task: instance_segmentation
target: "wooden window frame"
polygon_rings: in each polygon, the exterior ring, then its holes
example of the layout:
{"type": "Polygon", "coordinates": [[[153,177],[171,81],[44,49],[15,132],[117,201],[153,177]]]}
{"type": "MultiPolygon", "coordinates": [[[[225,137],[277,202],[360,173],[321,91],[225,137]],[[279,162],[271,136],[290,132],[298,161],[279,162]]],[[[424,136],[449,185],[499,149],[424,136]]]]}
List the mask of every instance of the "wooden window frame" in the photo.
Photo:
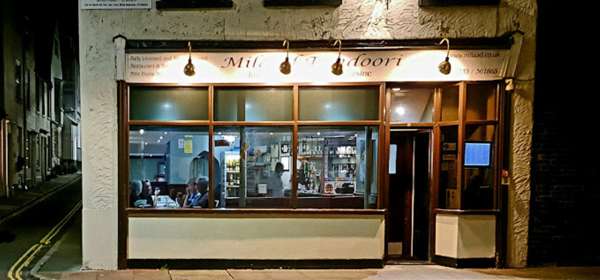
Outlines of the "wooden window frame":
{"type": "MultiPolygon", "coordinates": [[[[431,130],[431,168],[429,178],[430,186],[430,255],[433,255],[435,234],[434,221],[436,213],[445,209],[438,209],[439,175],[441,128],[447,126],[457,126],[459,130],[457,147],[460,159],[457,168],[462,176],[463,165],[462,156],[466,125],[480,125],[491,124],[495,125],[494,154],[494,208],[498,208],[496,201],[503,159],[504,119],[505,95],[500,81],[484,82],[497,84],[496,99],[496,115],[494,120],[467,121],[465,114],[467,84],[479,82],[437,82],[393,83],[397,85],[412,85],[434,87],[434,102],[433,123],[411,123],[391,122],[391,93],[387,92],[388,83],[378,82],[318,84],[310,83],[288,83],[273,85],[240,83],[230,84],[192,84],[185,87],[208,87],[208,120],[198,121],[129,121],[129,87],[177,87],[177,84],[128,83],[120,80],[117,84],[119,125],[118,133],[119,173],[119,212],[119,268],[126,268],[128,217],[213,217],[217,215],[231,215],[237,217],[241,214],[265,215],[270,217],[295,216],[302,217],[308,215],[312,217],[366,215],[385,215],[390,202],[388,194],[389,180],[387,172],[389,156],[390,132],[391,128],[423,128],[431,130]],[[292,128],[292,185],[290,201],[290,208],[278,209],[233,208],[229,209],[214,209],[214,200],[209,200],[209,208],[201,209],[143,209],[129,208],[128,198],[129,154],[129,126],[163,126],[192,127],[203,126],[208,128],[209,140],[209,158],[213,156],[213,139],[215,128],[237,126],[287,126],[292,128]],[[377,175],[377,184],[378,188],[376,209],[306,209],[298,208],[297,169],[298,131],[301,126],[378,126],[377,175]],[[304,86],[329,86],[333,87],[352,86],[379,86],[379,120],[357,121],[299,121],[299,89],[304,86]],[[293,87],[292,121],[266,121],[256,122],[224,121],[214,121],[214,91],[216,87],[267,87],[270,86],[293,87]],[[459,121],[441,121],[441,87],[452,84],[459,85],[459,121]]],[[[214,197],[214,179],[209,181],[209,196],[214,197]]],[[[209,175],[211,180],[215,175],[213,163],[209,161],[209,175]]],[[[458,184],[462,184],[462,177],[457,179],[458,184]]],[[[458,209],[463,209],[462,201],[458,209]]]]}
{"type": "MultiPolygon", "coordinates": [[[[377,170],[383,170],[382,156],[384,151],[383,145],[385,130],[383,113],[385,104],[384,83],[375,82],[355,83],[318,84],[306,83],[289,83],[272,85],[245,83],[223,84],[199,84],[185,85],[189,88],[208,88],[208,120],[185,120],[165,121],[143,120],[129,120],[129,96],[131,87],[147,87],[151,88],[162,87],[175,87],[179,85],[170,83],[156,84],[119,82],[118,90],[120,95],[119,102],[119,137],[120,141],[119,148],[120,162],[119,171],[120,191],[125,213],[135,210],[124,203],[128,201],[129,147],[129,130],[131,126],[182,127],[208,127],[209,141],[209,157],[213,158],[214,148],[213,141],[215,128],[228,127],[286,126],[292,129],[292,185],[290,201],[288,210],[297,210],[297,167],[298,133],[299,127],[308,126],[336,126],[341,127],[372,126],[378,128],[379,134],[377,155],[378,159],[377,170]],[[299,121],[299,92],[302,87],[313,87],[316,86],[342,87],[365,86],[379,86],[378,116],[377,120],[341,121],[299,121]],[[271,86],[292,88],[292,120],[288,121],[214,121],[215,104],[214,100],[215,88],[262,88],[271,86]]],[[[379,171],[376,175],[378,188],[376,208],[381,210],[383,173],[379,171]]],[[[214,181],[215,171],[212,161],[209,162],[209,197],[214,197],[214,181]]],[[[180,209],[180,211],[202,212],[211,211],[223,211],[214,209],[214,201],[209,199],[209,207],[202,209],[180,209]]],[[[371,211],[375,209],[354,209],[360,211],[371,211]]],[[[136,209],[141,212],[147,209],[136,209]]],[[[271,210],[279,212],[276,208],[271,210]]]]}

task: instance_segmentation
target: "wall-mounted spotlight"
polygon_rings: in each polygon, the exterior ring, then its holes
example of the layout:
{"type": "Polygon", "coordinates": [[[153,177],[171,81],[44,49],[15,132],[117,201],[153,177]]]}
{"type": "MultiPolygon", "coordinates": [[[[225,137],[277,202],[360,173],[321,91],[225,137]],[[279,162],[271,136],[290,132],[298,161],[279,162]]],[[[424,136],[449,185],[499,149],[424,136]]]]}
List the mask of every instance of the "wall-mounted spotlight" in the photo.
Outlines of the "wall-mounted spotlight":
{"type": "Polygon", "coordinates": [[[188,61],[184,68],[184,71],[185,75],[190,76],[196,75],[195,74],[195,68],[192,62],[191,56],[192,52],[191,42],[188,41],[188,48],[189,56],[188,61]]]}
{"type": "Polygon", "coordinates": [[[450,43],[448,38],[443,38],[439,43],[439,45],[441,45],[445,42],[447,46],[447,53],[444,61],[441,62],[438,66],[439,71],[443,74],[448,75],[451,71],[451,65],[449,61],[449,55],[450,47],[450,43]]]}
{"type": "Polygon", "coordinates": [[[286,57],[284,61],[280,64],[280,72],[285,75],[290,74],[291,70],[291,65],[289,61],[289,47],[290,45],[288,40],[284,40],[283,43],[283,47],[286,47],[286,57]]]}
{"type": "Polygon", "coordinates": [[[343,67],[341,61],[341,55],[342,41],[338,39],[338,40],[335,41],[333,45],[335,47],[337,44],[338,46],[338,57],[336,61],[331,67],[331,72],[335,75],[341,75],[343,72],[343,67]]]}

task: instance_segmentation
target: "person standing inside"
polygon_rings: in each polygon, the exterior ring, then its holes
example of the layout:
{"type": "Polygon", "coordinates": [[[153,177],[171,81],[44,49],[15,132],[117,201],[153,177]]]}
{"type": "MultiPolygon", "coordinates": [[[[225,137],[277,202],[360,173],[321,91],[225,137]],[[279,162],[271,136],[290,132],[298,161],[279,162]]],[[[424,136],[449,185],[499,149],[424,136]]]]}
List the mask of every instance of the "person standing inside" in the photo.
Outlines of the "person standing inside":
{"type": "Polygon", "coordinates": [[[283,191],[283,186],[282,177],[284,170],[283,164],[281,162],[277,162],[275,166],[274,172],[272,174],[269,178],[267,188],[267,192],[273,197],[283,197],[284,189],[283,191]]]}

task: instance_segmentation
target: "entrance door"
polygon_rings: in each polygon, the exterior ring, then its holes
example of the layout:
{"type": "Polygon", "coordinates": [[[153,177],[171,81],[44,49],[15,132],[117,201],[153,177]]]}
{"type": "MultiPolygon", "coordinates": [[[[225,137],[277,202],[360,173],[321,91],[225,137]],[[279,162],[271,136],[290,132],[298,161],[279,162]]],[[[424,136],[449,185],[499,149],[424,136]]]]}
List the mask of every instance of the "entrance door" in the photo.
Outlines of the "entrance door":
{"type": "Polygon", "coordinates": [[[395,258],[427,260],[429,249],[429,182],[431,150],[431,130],[421,130],[417,129],[405,130],[392,130],[390,140],[390,149],[388,227],[387,238],[388,258],[395,258]]]}

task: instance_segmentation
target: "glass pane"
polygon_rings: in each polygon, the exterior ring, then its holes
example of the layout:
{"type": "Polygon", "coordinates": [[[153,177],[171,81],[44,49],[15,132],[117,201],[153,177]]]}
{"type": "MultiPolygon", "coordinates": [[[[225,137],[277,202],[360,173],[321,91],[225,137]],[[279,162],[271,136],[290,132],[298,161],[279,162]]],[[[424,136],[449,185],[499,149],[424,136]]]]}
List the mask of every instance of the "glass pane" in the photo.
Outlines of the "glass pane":
{"type": "Polygon", "coordinates": [[[131,127],[129,135],[129,155],[130,207],[154,208],[203,208],[208,207],[208,184],[209,180],[208,155],[208,133],[206,128],[131,127]]]}
{"type": "Polygon", "coordinates": [[[494,141],[495,133],[495,125],[467,125],[466,128],[466,133],[465,138],[469,141],[494,141]]]}
{"type": "Polygon", "coordinates": [[[456,209],[459,207],[458,203],[457,176],[458,166],[457,155],[458,151],[457,147],[458,135],[458,126],[449,126],[447,127],[441,127],[441,153],[439,185],[439,208],[456,209]]]}
{"type": "Polygon", "coordinates": [[[375,120],[379,119],[378,111],[379,105],[379,87],[368,87],[301,87],[299,93],[299,116],[300,120],[346,121],[359,120],[375,120]]]}
{"type": "Polygon", "coordinates": [[[284,121],[292,119],[292,110],[293,88],[280,88],[219,88],[215,89],[215,120],[222,121],[284,121]]]}
{"type": "Polygon", "coordinates": [[[292,129],[288,127],[219,127],[215,129],[214,144],[214,152],[219,161],[224,163],[221,167],[221,182],[224,187],[220,189],[221,202],[218,207],[237,208],[285,208],[290,206],[291,174],[290,168],[292,159],[291,145],[292,141],[292,129]]]}
{"type": "Polygon", "coordinates": [[[467,87],[467,120],[492,120],[496,119],[496,94],[497,86],[494,84],[468,84],[467,87]]]}
{"type": "Polygon", "coordinates": [[[391,95],[391,122],[398,122],[414,123],[423,122],[433,122],[433,103],[434,89],[430,88],[421,88],[417,87],[413,88],[395,87],[389,89],[391,95]]]}
{"type": "Polygon", "coordinates": [[[443,88],[441,95],[441,121],[458,121],[459,97],[459,86],[453,86],[451,87],[443,88]]]}
{"type": "Polygon", "coordinates": [[[494,206],[493,200],[494,192],[494,173],[495,167],[493,163],[493,154],[495,130],[495,125],[470,125],[466,127],[466,145],[476,145],[486,147],[485,149],[469,149],[465,148],[465,158],[485,159],[485,164],[480,160],[474,164],[469,165],[465,163],[463,179],[463,209],[492,209],[494,206]]]}
{"type": "Polygon", "coordinates": [[[298,170],[298,207],[303,208],[376,208],[377,186],[377,129],[373,127],[301,127],[299,131],[298,158],[297,166],[298,170]]]}
{"type": "Polygon", "coordinates": [[[132,87],[130,91],[130,120],[155,120],[160,121],[183,120],[208,120],[208,90],[205,88],[186,88],[182,87],[172,88],[152,88],[132,87]]]}

